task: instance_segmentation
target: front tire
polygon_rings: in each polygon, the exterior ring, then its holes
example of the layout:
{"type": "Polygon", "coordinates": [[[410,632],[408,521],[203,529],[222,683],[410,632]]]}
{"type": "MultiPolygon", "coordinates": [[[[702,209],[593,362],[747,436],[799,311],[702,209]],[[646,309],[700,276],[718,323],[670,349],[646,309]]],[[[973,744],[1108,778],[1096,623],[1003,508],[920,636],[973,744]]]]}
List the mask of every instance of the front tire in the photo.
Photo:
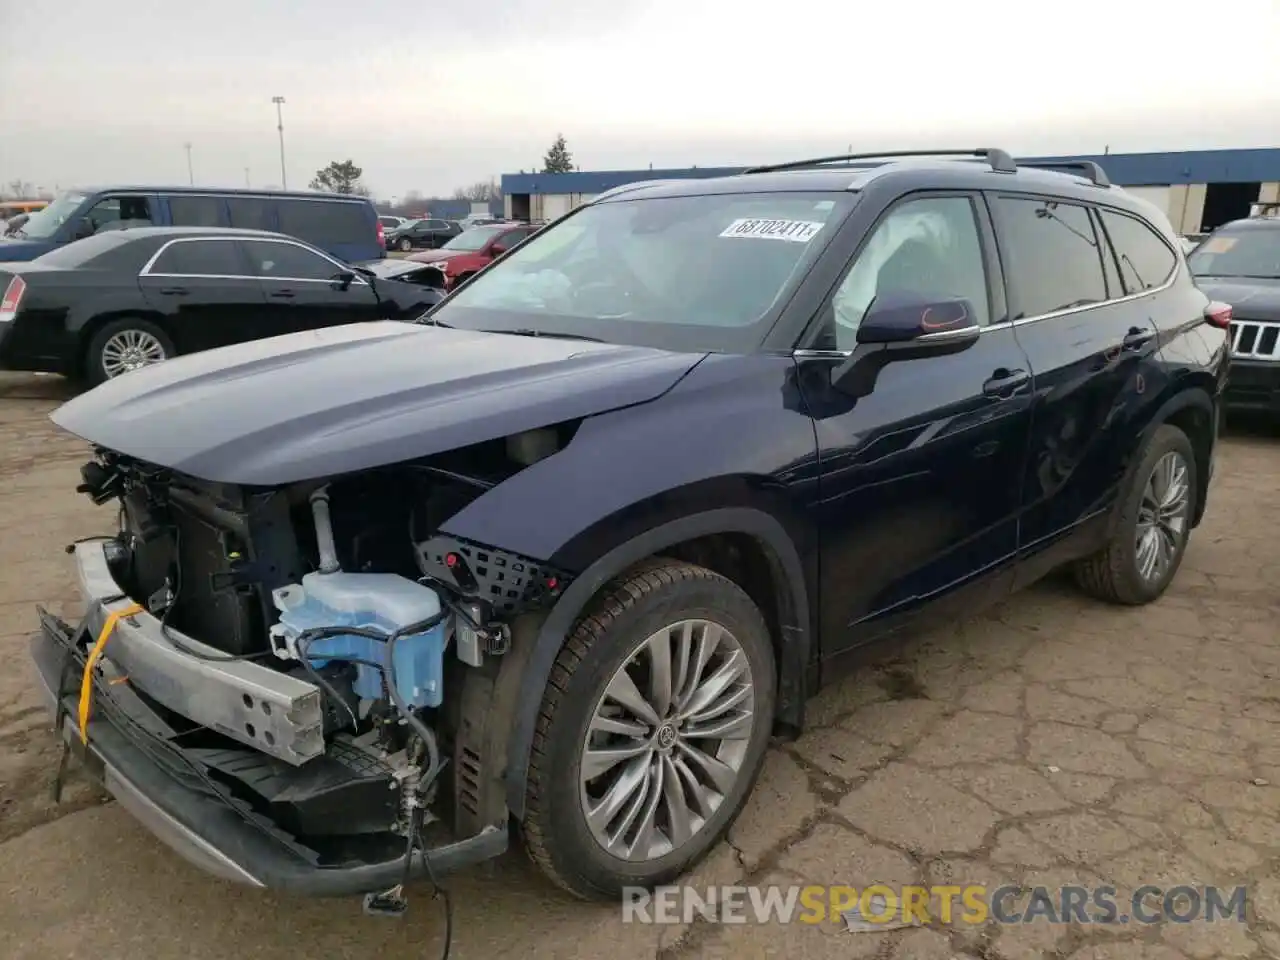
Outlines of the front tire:
{"type": "Polygon", "coordinates": [[[739,815],[759,774],[771,732],[776,687],[775,666],[768,630],[760,611],[735,583],[705,568],[677,561],[660,561],[625,574],[604,589],[571,632],[552,669],[535,730],[527,786],[524,838],[530,857],[558,886],[583,899],[617,898],[627,886],[651,887],[672,881],[703,858],[739,815]]]}
{"type": "Polygon", "coordinates": [[[398,247],[401,251],[406,252],[410,251],[412,248],[412,243],[410,239],[406,238],[401,238],[398,243],[398,247]]]}
{"type": "Polygon", "coordinates": [[[1099,552],[1077,563],[1075,573],[1078,584],[1089,594],[1104,601],[1126,605],[1144,605],[1157,599],[1166,591],[1181,563],[1188,543],[1199,490],[1194,450],[1185,432],[1170,424],[1162,424],[1156,431],[1143,454],[1121,506],[1118,521],[1107,545],[1099,552]]]}
{"type": "Polygon", "coordinates": [[[108,323],[98,330],[91,339],[86,350],[85,363],[85,379],[93,386],[134,369],[155,364],[171,358],[177,354],[173,342],[158,325],[140,318],[126,317],[108,323]]]}

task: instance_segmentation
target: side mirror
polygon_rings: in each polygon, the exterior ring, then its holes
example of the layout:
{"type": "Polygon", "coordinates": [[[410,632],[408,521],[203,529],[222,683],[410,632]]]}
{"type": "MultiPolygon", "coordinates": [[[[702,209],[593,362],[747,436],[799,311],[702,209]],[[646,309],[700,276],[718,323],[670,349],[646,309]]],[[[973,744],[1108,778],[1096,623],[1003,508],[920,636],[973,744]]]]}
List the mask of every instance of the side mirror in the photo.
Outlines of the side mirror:
{"type": "Polygon", "coordinates": [[[507,249],[503,244],[495,243],[490,248],[490,253],[495,258],[505,253],[507,249]]]}
{"type": "Polygon", "coordinates": [[[333,280],[335,288],[341,291],[346,291],[352,284],[356,278],[356,273],[349,271],[344,271],[337,274],[333,280]]]}
{"type": "Polygon", "coordinates": [[[900,292],[892,292],[876,297],[862,319],[856,337],[857,346],[850,357],[831,372],[833,388],[856,397],[870,395],[880,370],[890,363],[902,360],[942,356],[962,352],[977,342],[982,332],[972,305],[967,299],[900,292]]]}
{"type": "Polygon", "coordinates": [[[76,224],[73,234],[73,240],[83,239],[93,235],[95,231],[92,221],[87,217],[83,217],[76,224]]]}

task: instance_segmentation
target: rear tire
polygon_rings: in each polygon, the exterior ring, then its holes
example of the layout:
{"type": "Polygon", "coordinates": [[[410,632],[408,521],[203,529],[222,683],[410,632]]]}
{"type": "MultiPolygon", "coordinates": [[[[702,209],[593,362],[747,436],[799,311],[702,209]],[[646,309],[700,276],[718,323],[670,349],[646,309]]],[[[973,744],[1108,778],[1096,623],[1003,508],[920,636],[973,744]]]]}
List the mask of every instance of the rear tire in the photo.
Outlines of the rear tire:
{"type": "Polygon", "coordinates": [[[629,886],[650,887],[672,881],[703,858],[739,815],[759,774],[771,732],[776,687],[774,658],[767,627],[757,607],[735,583],[703,567],[664,559],[626,573],[601,591],[568,637],[553,666],[536,725],[526,789],[525,845],[532,859],[556,885],[583,899],[616,898],[629,886]]]}
{"type": "Polygon", "coordinates": [[[1155,432],[1133,474],[1129,489],[1125,492],[1116,526],[1106,546],[1095,554],[1076,563],[1074,570],[1076,581],[1085,592],[1105,602],[1127,605],[1144,605],[1157,599],[1165,592],[1181,564],[1188,543],[1199,490],[1194,449],[1185,433],[1171,424],[1162,424],[1155,432]]]}
{"type": "Polygon", "coordinates": [[[96,332],[90,340],[85,352],[84,380],[91,385],[96,385],[130,370],[164,361],[178,355],[175,346],[164,330],[154,323],[138,317],[125,317],[107,323],[96,332]]]}

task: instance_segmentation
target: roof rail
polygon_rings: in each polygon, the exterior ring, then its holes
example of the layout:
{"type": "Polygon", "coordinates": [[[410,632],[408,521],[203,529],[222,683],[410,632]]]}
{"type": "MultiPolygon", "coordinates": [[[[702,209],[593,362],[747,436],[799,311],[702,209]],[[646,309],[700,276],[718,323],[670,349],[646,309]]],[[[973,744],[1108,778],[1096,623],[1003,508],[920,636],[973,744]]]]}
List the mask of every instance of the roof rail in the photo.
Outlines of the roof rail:
{"type": "Polygon", "coordinates": [[[1100,165],[1090,160],[1073,161],[1029,160],[1021,159],[1016,161],[1018,166],[1034,168],[1073,170],[1079,172],[1097,186],[1102,187],[1111,187],[1111,182],[1107,175],[1100,165]]]}
{"type": "Polygon", "coordinates": [[[594,196],[590,202],[595,202],[639,189],[652,186],[675,182],[668,178],[653,179],[630,181],[608,189],[594,196]]]}
{"type": "Polygon", "coordinates": [[[932,157],[961,157],[980,158],[986,161],[994,172],[1009,173],[1016,172],[1016,165],[1009,152],[996,148],[975,148],[977,149],[885,151],[869,153],[838,155],[749,168],[742,172],[749,174],[773,172],[818,167],[833,163],[868,160],[885,160],[932,157]]]}

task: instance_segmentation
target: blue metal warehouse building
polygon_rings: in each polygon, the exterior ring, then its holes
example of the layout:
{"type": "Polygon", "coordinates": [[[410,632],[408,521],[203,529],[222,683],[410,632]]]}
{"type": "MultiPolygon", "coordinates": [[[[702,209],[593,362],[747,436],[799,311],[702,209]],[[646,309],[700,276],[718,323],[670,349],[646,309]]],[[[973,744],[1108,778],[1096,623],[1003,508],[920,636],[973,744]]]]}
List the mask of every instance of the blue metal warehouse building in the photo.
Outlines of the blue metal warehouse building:
{"type": "MultiPolygon", "coordinates": [[[[1112,180],[1166,210],[1177,232],[1187,234],[1210,230],[1222,223],[1248,214],[1252,202],[1280,201],[1280,147],[1155,153],[1141,153],[1035,158],[1042,161],[1091,160],[1100,163],[1112,180]]],[[[643,180],[717,177],[741,172],[742,167],[694,168],[682,169],[658,169],[564,173],[560,174],[523,173],[502,175],[501,182],[505,215],[522,218],[553,219],[615,186],[643,180]]]]}

